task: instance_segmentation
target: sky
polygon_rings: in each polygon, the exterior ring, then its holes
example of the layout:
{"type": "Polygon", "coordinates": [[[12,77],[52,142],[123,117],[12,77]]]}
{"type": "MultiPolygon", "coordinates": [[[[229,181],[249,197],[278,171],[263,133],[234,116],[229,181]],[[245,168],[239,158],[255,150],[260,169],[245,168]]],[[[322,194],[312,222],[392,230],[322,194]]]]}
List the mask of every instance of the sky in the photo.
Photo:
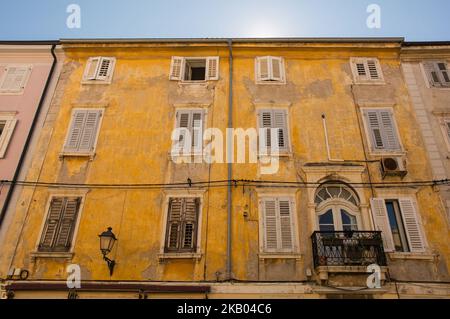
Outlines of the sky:
{"type": "Polygon", "coordinates": [[[0,0],[0,40],[50,40],[74,38],[176,38],[281,37],[405,37],[407,41],[450,41],[450,0],[249,0],[0,0]],[[366,12],[370,4],[377,4],[380,9],[380,28],[368,28],[367,19],[373,12],[366,12]],[[67,19],[73,12],[66,12],[70,4],[76,4],[80,9],[79,19],[70,21],[81,21],[78,29],[73,22],[68,28],[67,19]]]}

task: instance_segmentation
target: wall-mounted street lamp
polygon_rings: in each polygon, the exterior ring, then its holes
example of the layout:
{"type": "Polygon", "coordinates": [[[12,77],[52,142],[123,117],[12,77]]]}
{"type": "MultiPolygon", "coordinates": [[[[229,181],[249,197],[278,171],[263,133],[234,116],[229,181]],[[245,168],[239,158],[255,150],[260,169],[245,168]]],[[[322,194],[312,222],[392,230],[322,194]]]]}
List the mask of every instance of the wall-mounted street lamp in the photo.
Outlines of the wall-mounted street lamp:
{"type": "Polygon", "coordinates": [[[115,261],[108,258],[107,256],[111,251],[117,239],[116,238],[113,232],[111,227],[108,227],[107,231],[105,231],[99,235],[100,239],[100,249],[103,255],[103,259],[107,262],[108,267],[110,271],[110,275],[112,276],[114,267],[115,265],[115,261]]]}

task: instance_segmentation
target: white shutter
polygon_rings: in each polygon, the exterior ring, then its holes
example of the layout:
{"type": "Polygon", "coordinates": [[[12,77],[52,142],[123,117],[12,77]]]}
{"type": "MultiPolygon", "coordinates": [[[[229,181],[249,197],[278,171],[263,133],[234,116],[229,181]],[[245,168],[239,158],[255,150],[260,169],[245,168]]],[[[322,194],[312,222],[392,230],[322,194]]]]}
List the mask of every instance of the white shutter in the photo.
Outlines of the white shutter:
{"type": "Polygon", "coordinates": [[[277,138],[279,150],[287,150],[289,147],[288,134],[287,125],[287,121],[286,112],[283,110],[274,110],[273,113],[273,127],[277,129],[278,134],[277,138]]]}
{"type": "Polygon", "coordinates": [[[380,75],[377,61],[375,60],[367,60],[367,68],[369,72],[370,79],[375,80],[376,80],[380,79],[380,75]]]}
{"type": "Polygon", "coordinates": [[[256,73],[257,81],[265,81],[270,80],[270,67],[269,63],[270,61],[270,57],[257,57],[256,60],[256,73]]]}
{"type": "Polygon", "coordinates": [[[90,59],[89,57],[87,64],[83,78],[85,79],[83,80],[95,80],[97,76],[100,65],[101,57],[91,57],[90,59]]]}
{"type": "Polygon", "coordinates": [[[370,136],[370,138],[373,150],[383,150],[396,151],[400,150],[400,144],[391,110],[373,109],[371,110],[367,110],[364,112],[366,119],[370,136]]]}
{"type": "Polygon", "coordinates": [[[96,77],[97,80],[105,81],[110,80],[115,63],[115,59],[114,58],[106,57],[102,57],[99,62],[96,77]]]}
{"type": "Polygon", "coordinates": [[[444,62],[436,62],[435,64],[435,68],[437,71],[440,77],[441,85],[444,86],[450,86],[450,75],[447,66],[448,65],[444,62]]]}
{"type": "Polygon", "coordinates": [[[264,237],[264,245],[265,251],[276,251],[278,247],[278,243],[277,220],[277,207],[275,198],[268,198],[263,200],[263,211],[264,215],[263,219],[264,237]]]}
{"type": "Polygon", "coordinates": [[[399,204],[408,241],[411,252],[423,252],[425,249],[424,245],[424,241],[421,230],[419,225],[418,218],[416,210],[414,203],[411,199],[407,198],[399,198],[399,204]]]}
{"type": "Polygon", "coordinates": [[[184,69],[184,58],[182,57],[173,56],[172,58],[170,72],[169,79],[179,81],[183,79],[184,69]]]}
{"type": "Polygon", "coordinates": [[[74,110],[72,114],[71,124],[66,139],[64,149],[65,152],[76,152],[78,149],[85,122],[86,118],[86,110],[74,110]]]}
{"type": "Polygon", "coordinates": [[[374,81],[378,81],[383,80],[383,77],[380,63],[379,63],[378,59],[374,58],[351,58],[351,66],[353,70],[354,78],[357,81],[363,82],[374,81]]]}
{"type": "Polygon", "coordinates": [[[275,81],[284,81],[284,66],[283,59],[279,57],[270,57],[271,75],[271,79],[275,81]]]}
{"type": "Polygon", "coordinates": [[[219,78],[219,57],[208,57],[206,61],[206,80],[218,80],[219,78]]]}
{"type": "Polygon", "coordinates": [[[374,219],[376,230],[381,231],[382,241],[383,239],[384,250],[388,252],[391,251],[395,251],[395,247],[394,243],[391,229],[384,199],[378,198],[371,198],[371,206],[372,214],[374,219]]]}
{"type": "Polygon", "coordinates": [[[203,144],[203,111],[192,111],[192,121],[190,129],[192,138],[192,143],[193,149],[196,153],[201,152],[203,144]]]}
{"type": "Polygon", "coordinates": [[[370,133],[370,137],[372,144],[372,149],[384,149],[385,147],[383,139],[383,137],[381,125],[379,118],[378,112],[375,110],[369,110],[365,112],[366,119],[370,133]]]}
{"type": "Polygon", "coordinates": [[[379,114],[381,121],[383,131],[382,131],[386,149],[391,150],[398,150],[400,149],[397,135],[396,130],[394,123],[393,117],[391,111],[387,110],[381,110],[380,109],[379,114]]]}
{"type": "Polygon", "coordinates": [[[272,123],[273,123],[272,113],[269,109],[264,111],[260,111],[259,114],[260,128],[264,129],[263,130],[262,135],[261,133],[259,137],[260,143],[259,148],[261,151],[265,151],[267,152],[271,147],[271,129],[273,125],[272,123]]]}
{"type": "Polygon", "coordinates": [[[83,152],[89,152],[93,151],[94,147],[95,139],[96,139],[99,122],[102,112],[98,110],[90,110],[86,112],[86,119],[84,127],[82,132],[80,141],[78,151],[83,152]]]}
{"type": "Polygon", "coordinates": [[[278,202],[279,221],[280,229],[279,231],[280,235],[280,244],[279,248],[280,248],[284,251],[293,251],[294,247],[294,234],[293,219],[293,215],[292,206],[289,199],[279,199],[278,202]]]}
{"type": "Polygon", "coordinates": [[[25,83],[28,77],[28,73],[31,69],[28,67],[7,67],[5,70],[5,74],[2,82],[0,87],[0,91],[7,92],[20,92],[25,87],[25,83]]]}
{"type": "Polygon", "coordinates": [[[177,113],[176,117],[177,123],[177,128],[184,128],[187,130],[181,130],[179,138],[178,143],[174,141],[174,146],[172,147],[178,151],[184,150],[184,146],[188,147],[189,148],[184,151],[186,152],[190,152],[190,146],[193,142],[191,140],[187,141],[185,140],[192,137],[192,133],[191,129],[192,125],[192,112],[189,110],[178,110],[177,113]]]}
{"type": "Polygon", "coordinates": [[[0,158],[4,158],[6,151],[13,133],[14,129],[16,125],[17,121],[16,119],[9,119],[4,122],[6,122],[2,133],[0,137],[0,158]]]}

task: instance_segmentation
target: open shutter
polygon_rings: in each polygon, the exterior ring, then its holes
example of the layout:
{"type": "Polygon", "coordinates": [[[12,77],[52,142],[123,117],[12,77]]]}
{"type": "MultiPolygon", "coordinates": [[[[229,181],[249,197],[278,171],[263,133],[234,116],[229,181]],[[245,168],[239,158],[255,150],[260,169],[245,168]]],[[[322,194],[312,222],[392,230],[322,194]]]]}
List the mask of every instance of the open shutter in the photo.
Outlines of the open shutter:
{"type": "Polygon", "coordinates": [[[283,110],[274,110],[273,113],[273,127],[277,129],[277,134],[278,134],[277,138],[278,146],[280,150],[287,150],[288,148],[288,136],[286,112],[283,110]]]}
{"type": "Polygon", "coordinates": [[[7,67],[5,70],[6,73],[0,88],[1,91],[10,92],[19,92],[24,88],[26,79],[27,79],[27,74],[30,69],[27,67],[7,67]]]}
{"type": "Polygon", "coordinates": [[[261,152],[267,152],[270,150],[271,146],[271,131],[273,119],[272,118],[272,112],[270,111],[260,111],[259,115],[260,127],[264,131],[260,135],[260,145],[259,147],[261,152]]]}
{"type": "Polygon", "coordinates": [[[276,251],[278,247],[277,219],[277,207],[275,197],[270,199],[263,199],[264,227],[264,245],[265,251],[276,251]]]}
{"type": "Polygon", "coordinates": [[[291,203],[288,199],[281,199],[278,201],[279,205],[279,220],[280,230],[281,246],[280,248],[285,251],[293,251],[294,245],[294,238],[293,233],[294,235],[293,222],[293,215],[291,203]]]}
{"type": "Polygon", "coordinates": [[[183,198],[170,198],[169,204],[168,221],[167,225],[166,246],[166,251],[175,251],[179,249],[179,245],[181,234],[181,223],[183,203],[183,198]]]}
{"type": "Polygon", "coordinates": [[[206,80],[218,80],[219,78],[219,57],[208,57],[206,61],[206,80]]]}
{"type": "Polygon", "coordinates": [[[115,58],[102,57],[99,62],[98,65],[98,69],[96,74],[96,78],[97,80],[106,81],[110,79],[111,77],[115,62],[115,58]]]}
{"type": "Polygon", "coordinates": [[[14,129],[16,125],[17,121],[16,119],[11,119],[4,122],[6,122],[1,135],[0,140],[0,158],[4,157],[12,136],[14,129]]]}
{"type": "Polygon", "coordinates": [[[39,246],[39,250],[44,251],[49,251],[53,248],[55,240],[56,240],[59,222],[63,212],[64,208],[64,197],[54,197],[51,201],[49,210],[44,228],[42,233],[40,242],[39,246]]]}
{"type": "Polygon", "coordinates": [[[71,246],[72,237],[76,223],[78,211],[79,210],[80,198],[76,197],[77,198],[66,198],[65,203],[60,222],[58,233],[56,239],[54,250],[57,251],[69,251],[71,246]]]}
{"type": "Polygon", "coordinates": [[[84,79],[87,80],[95,80],[97,76],[100,65],[101,57],[92,57],[88,59],[88,62],[85,70],[84,79]]]}
{"type": "Polygon", "coordinates": [[[82,133],[79,145],[78,151],[83,152],[89,152],[93,151],[96,137],[97,135],[98,127],[101,115],[102,115],[102,111],[98,110],[88,110],[85,115],[86,119],[82,133]]]}
{"type": "Polygon", "coordinates": [[[65,144],[64,151],[69,152],[76,152],[78,149],[86,119],[87,111],[85,110],[74,110],[72,114],[71,124],[69,130],[66,140],[65,144]]]}
{"type": "Polygon", "coordinates": [[[184,67],[184,59],[183,57],[179,57],[175,56],[173,57],[172,58],[170,72],[170,77],[169,75],[170,80],[174,80],[179,81],[183,79],[184,67]]]}
{"type": "Polygon", "coordinates": [[[185,205],[184,206],[184,210],[182,242],[182,250],[196,251],[196,240],[197,228],[199,209],[199,202],[198,198],[185,198],[184,201],[185,205]]]}
{"type": "Polygon", "coordinates": [[[409,245],[411,252],[423,252],[425,248],[424,241],[421,230],[419,225],[418,218],[416,210],[414,203],[411,199],[407,198],[399,198],[399,204],[407,237],[409,245]]]}
{"type": "Polygon", "coordinates": [[[379,116],[381,120],[381,123],[384,143],[382,144],[385,144],[385,148],[389,150],[399,150],[399,143],[393,119],[392,114],[389,110],[380,110],[379,112],[379,116]]]}
{"type": "Polygon", "coordinates": [[[371,198],[371,206],[372,214],[374,219],[376,230],[381,231],[382,241],[383,239],[384,250],[388,252],[391,251],[395,251],[394,241],[393,240],[391,228],[390,226],[386,208],[384,199],[378,198],[371,198]]]}
{"type": "Polygon", "coordinates": [[[270,57],[271,71],[271,80],[278,81],[283,81],[284,79],[284,70],[283,59],[279,57],[270,57]]]}
{"type": "Polygon", "coordinates": [[[270,61],[270,57],[257,57],[256,60],[256,67],[257,81],[265,81],[270,80],[270,67],[269,63],[270,61]]]}
{"type": "Polygon", "coordinates": [[[365,112],[366,120],[368,124],[370,137],[372,144],[372,148],[375,149],[384,149],[385,147],[382,130],[380,116],[379,117],[379,112],[376,110],[370,110],[365,112]]]}

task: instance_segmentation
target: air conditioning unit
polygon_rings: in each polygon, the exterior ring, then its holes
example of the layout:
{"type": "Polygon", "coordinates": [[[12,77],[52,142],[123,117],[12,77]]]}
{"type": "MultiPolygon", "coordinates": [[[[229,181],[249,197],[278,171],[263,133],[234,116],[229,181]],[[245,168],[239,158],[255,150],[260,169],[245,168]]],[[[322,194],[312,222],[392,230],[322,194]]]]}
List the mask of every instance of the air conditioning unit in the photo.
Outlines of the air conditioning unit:
{"type": "Polygon", "coordinates": [[[404,177],[407,173],[405,160],[401,157],[386,157],[381,159],[381,169],[383,177],[383,178],[387,176],[397,176],[404,177]]]}

